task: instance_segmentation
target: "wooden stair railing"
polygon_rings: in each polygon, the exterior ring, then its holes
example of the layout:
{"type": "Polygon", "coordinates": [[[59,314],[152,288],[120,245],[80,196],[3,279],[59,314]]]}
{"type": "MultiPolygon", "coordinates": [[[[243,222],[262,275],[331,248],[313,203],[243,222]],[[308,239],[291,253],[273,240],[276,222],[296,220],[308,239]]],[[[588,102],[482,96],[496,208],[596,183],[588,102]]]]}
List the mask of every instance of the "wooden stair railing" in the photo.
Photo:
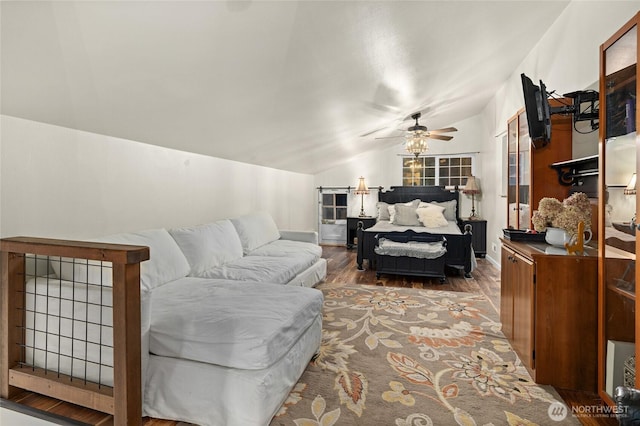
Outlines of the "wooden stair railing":
{"type": "Polygon", "coordinates": [[[25,237],[0,239],[0,269],[1,273],[0,290],[0,397],[9,399],[24,389],[106,413],[112,414],[116,425],[140,425],[142,421],[141,369],[140,267],[140,263],[149,259],[149,247],[25,237]],[[26,260],[30,255],[59,257],[108,262],[112,264],[113,387],[96,384],[38,368],[23,366],[22,347],[25,343],[26,305],[26,283],[27,279],[26,260]]]}

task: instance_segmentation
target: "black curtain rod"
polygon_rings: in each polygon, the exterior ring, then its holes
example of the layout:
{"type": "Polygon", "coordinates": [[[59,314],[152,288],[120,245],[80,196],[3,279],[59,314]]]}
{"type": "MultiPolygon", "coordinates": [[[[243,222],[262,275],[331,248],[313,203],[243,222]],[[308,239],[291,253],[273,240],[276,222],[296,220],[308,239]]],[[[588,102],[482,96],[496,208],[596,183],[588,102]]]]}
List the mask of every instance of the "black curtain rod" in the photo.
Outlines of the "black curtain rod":
{"type": "MultiPolygon", "coordinates": [[[[330,186],[322,187],[324,186],[319,186],[315,188],[321,192],[322,192],[323,189],[346,189],[349,193],[352,189],[354,190],[357,188],[354,186],[330,186]]],[[[375,187],[370,187],[367,189],[372,190],[376,190],[381,191],[385,188],[382,186],[379,186],[375,187]]]]}

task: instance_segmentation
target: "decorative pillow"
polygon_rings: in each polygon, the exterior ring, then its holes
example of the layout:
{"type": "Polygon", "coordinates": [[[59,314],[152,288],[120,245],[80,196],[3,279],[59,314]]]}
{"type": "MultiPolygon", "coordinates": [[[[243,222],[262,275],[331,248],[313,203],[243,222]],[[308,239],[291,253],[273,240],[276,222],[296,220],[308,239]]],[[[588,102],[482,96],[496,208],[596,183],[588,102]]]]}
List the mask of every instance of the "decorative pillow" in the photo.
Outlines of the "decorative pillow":
{"type": "Polygon", "coordinates": [[[433,201],[429,203],[434,205],[444,207],[444,211],[443,213],[446,220],[451,221],[457,221],[456,212],[457,204],[457,200],[451,200],[449,201],[441,202],[437,202],[433,201]]]}
{"type": "Polygon", "coordinates": [[[257,248],[276,240],[280,239],[280,234],[276,224],[270,214],[266,212],[260,212],[239,217],[231,220],[239,236],[243,249],[245,255],[257,248]]]}
{"type": "Polygon", "coordinates": [[[394,221],[392,222],[394,225],[409,226],[421,226],[416,213],[416,208],[413,206],[407,206],[400,204],[396,204],[395,209],[394,221]]]}
{"type": "Polygon", "coordinates": [[[395,207],[400,205],[409,206],[413,207],[414,209],[417,208],[420,203],[420,199],[418,199],[402,204],[401,203],[390,205],[388,206],[389,216],[390,216],[389,220],[391,223],[395,223],[395,216],[396,212],[395,207]]]}
{"type": "Polygon", "coordinates": [[[189,276],[199,276],[206,271],[221,266],[226,263],[243,257],[243,248],[237,232],[230,220],[222,220],[213,223],[202,225],[168,230],[171,235],[177,243],[187,259],[191,268],[189,276]]]}
{"type": "Polygon", "coordinates": [[[379,202],[376,204],[377,210],[377,220],[380,221],[388,221],[390,220],[389,209],[389,204],[385,202],[379,202]]]}
{"type": "Polygon", "coordinates": [[[426,227],[431,228],[447,226],[448,222],[443,214],[444,208],[440,206],[431,205],[427,207],[420,207],[416,209],[416,213],[420,221],[426,227]]]}

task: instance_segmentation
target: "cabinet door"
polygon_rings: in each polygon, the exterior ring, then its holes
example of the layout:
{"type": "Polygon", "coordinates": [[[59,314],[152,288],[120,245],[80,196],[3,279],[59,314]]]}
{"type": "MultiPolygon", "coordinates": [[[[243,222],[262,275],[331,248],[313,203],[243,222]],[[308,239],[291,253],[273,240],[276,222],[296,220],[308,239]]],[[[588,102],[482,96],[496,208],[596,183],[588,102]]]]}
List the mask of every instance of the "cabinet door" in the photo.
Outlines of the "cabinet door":
{"type": "Polygon", "coordinates": [[[512,345],[514,349],[519,356],[524,366],[528,368],[530,372],[535,368],[533,355],[534,347],[534,326],[535,298],[534,275],[534,266],[531,261],[515,253],[512,263],[514,277],[513,278],[513,336],[512,345]]]}
{"type": "Polygon", "coordinates": [[[514,266],[512,261],[516,258],[514,252],[504,247],[501,249],[501,287],[500,310],[500,317],[502,325],[502,333],[511,341],[513,337],[513,296],[514,266]]]}
{"type": "Polygon", "coordinates": [[[640,375],[635,373],[635,383],[624,382],[625,362],[631,355],[627,354],[621,356],[622,348],[627,347],[638,356],[638,348],[633,349],[637,332],[637,314],[638,310],[635,287],[640,278],[635,260],[638,247],[635,221],[638,216],[638,202],[634,188],[624,188],[637,170],[638,160],[636,125],[638,117],[636,105],[637,84],[637,57],[638,41],[637,24],[639,15],[637,15],[601,46],[600,97],[600,151],[602,158],[600,162],[601,192],[606,195],[599,200],[599,247],[600,265],[598,289],[599,329],[598,389],[601,397],[609,404],[613,404],[611,395],[616,386],[630,384],[640,388],[640,375]],[[627,229],[632,236],[626,238],[618,238],[619,229],[627,229]]]}
{"type": "Polygon", "coordinates": [[[530,228],[532,210],[530,205],[531,201],[530,193],[531,187],[531,152],[530,148],[531,142],[528,130],[528,123],[526,118],[526,114],[524,111],[518,115],[518,196],[519,218],[518,216],[519,229],[525,230],[530,228]]]}
{"type": "Polygon", "coordinates": [[[507,177],[508,175],[507,190],[508,216],[507,217],[508,222],[507,227],[511,229],[519,229],[518,216],[518,204],[517,193],[518,189],[517,174],[517,169],[518,149],[517,145],[518,129],[518,121],[517,115],[508,121],[508,134],[507,138],[508,148],[508,164],[507,177]]]}

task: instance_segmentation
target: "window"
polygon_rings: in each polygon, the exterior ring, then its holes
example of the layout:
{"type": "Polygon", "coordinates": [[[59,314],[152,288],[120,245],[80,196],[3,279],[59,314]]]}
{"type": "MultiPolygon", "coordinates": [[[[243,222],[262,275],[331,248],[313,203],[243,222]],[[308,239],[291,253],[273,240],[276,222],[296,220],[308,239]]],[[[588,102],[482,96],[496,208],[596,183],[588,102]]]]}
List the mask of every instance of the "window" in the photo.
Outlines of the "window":
{"type": "Polygon", "coordinates": [[[466,177],[472,175],[474,157],[470,155],[461,155],[457,156],[430,156],[415,158],[403,158],[403,186],[422,186],[427,185],[450,186],[463,186],[466,182],[466,177]]]}
{"type": "Polygon", "coordinates": [[[322,223],[330,223],[336,220],[345,219],[347,218],[347,193],[339,194],[322,194],[322,223]]]}

